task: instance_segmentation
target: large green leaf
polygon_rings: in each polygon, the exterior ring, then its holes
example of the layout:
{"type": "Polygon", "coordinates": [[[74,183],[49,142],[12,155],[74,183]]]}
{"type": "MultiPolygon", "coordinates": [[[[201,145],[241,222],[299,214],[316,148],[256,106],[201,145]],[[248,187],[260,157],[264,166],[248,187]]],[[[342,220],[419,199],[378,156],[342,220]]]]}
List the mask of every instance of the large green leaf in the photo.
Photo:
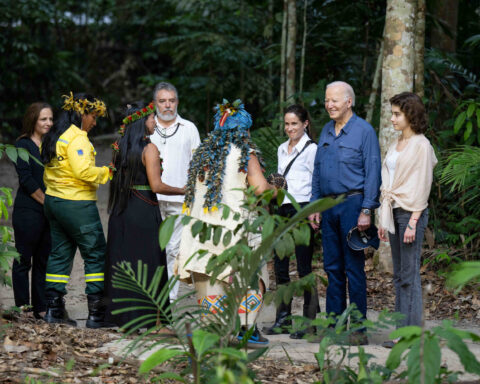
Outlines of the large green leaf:
{"type": "Polygon", "coordinates": [[[16,163],[18,155],[17,150],[15,147],[11,146],[7,146],[5,150],[5,152],[9,158],[9,159],[15,163],[16,163]]]}
{"type": "Polygon", "coordinates": [[[397,343],[395,345],[390,352],[386,362],[386,366],[391,370],[395,370],[400,364],[402,360],[402,354],[413,344],[415,340],[406,340],[402,339],[397,343]]]}
{"type": "Polygon", "coordinates": [[[262,233],[262,239],[264,239],[271,235],[273,233],[275,222],[273,217],[269,215],[263,224],[262,233]]]}
{"type": "Polygon", "coordinates": [[[212,240],[214,245],[216,246],[220,243],[222,232],[222,228],[221,226],[217,226],[216,228],[215,226],[213,238],[212,240]]]}
{"type": "Polygon", "coordinates": [[[192,339],[194,347],[198,357],[201,357],[205,353],[212,347],[217,343],[220,337],[216,334],[204,331],[204,330],[199,329],[194,331],[192,339]]]}
{"type": "Polygon", "coordinates": [[[468,107],[467,110],[467,116],[468,118],[472,117],[472,116],[476,109],[476,104],[475,102],[471,102],[468,107]]]}
{"type": "Polygon", "coordinates": [[[317,212],[321,212],[334,206],[344,200],[340,198],[334,199],[328,198],[324,198],[311,203],[304,207],[285,223],[279,225],[271,235],[264,239],[259,247],[255,250],[253,255],[254,259],[262,260],[262,255],[270,254],[276,246],[279,241],[283,236],[286,233],[299,223],[304,220],[310,215],[317,212]]]}
{"type": "Polygon", "coordinates": [[[185,355],[184,351],[173,349],[162,348],[156,351],[149,356],[141,365],[139,369],[140,374],[147,373],[155,367],[165,362],[170,359],[181,355],[185,355]]]}
{"type": "Polygon", "coordinates": [[[424,381],[425,384],[434,383],[439,373],[441,364],[441,352],[439,344],[439,340],[434,336],[425,337],[423,348],[423,356],[424,374],[425,372],[424,381]]]}
{"type": "Polygon", "coordinates": [[[18,152],[18,156],[24,161],[28,163],[29,161],[29,157],[30,157],[29,153],[26,149],[22,148],[18,148],[17,150],[18,152]]]}
{"type": "Polygon", "coordinates": [[[161,250],[165,249],[168,243],[169,242],[175,226],[175,222],[177,218],[176,214],[171,216],[168,216],[162,223],[160,227],[159,235],[159,239],[161,250]]]}
{"type": "Polygon", "coordinates": [[[457,134],[463,125],[467,116],[465,111],[464,111],[460,113],[455,120],[454,127],[454,132],[457,134]]]}
{"type": "Polygon", "coordinates": [[[455,287],[460,288],[466,284],[472,281],[480,281],[480,261],[470,261],[461,263],[456,266],[454,271],[449,274],[447,281],[447,285],[451,287],[455,287]]]}
{"type": "Polygon", "coordinates": [[[414,336],[420,336],[422,331],[421,327],[417,326],[408,326],[397,329],[389,334],[389,338],[392,339],[403,337],[404,338],[410,338],[414,336]]]}
{"type": "Polygon", "coordinates": [[[471,352],[461,337],[454,333],[454,332],[442,329],[436,329],[435,333],[439,335],[447,341],[447,346],[458,355],[459,358],[466,371],[471,373],[480,374],[480,363],[477,359],[475,355],[471,352]]]}

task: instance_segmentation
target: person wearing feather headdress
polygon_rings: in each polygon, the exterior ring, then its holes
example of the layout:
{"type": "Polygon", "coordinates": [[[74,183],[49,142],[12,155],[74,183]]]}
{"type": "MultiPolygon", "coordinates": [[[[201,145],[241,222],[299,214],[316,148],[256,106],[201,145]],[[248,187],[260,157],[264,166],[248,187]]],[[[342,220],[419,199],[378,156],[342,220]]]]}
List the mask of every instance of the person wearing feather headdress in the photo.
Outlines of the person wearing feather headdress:
{"type": "MultiPolygon", "coordinates": [[[[251,117],[240,100],[230,103],[224,99],[223,104],[216,106],[214,129],[203,141],[194,154],[189,171],[183,212],[194,218],[212,225],[218,225],[233,231],[238,224],[231,215],[226,219],[222,219],[224,206],[228,206],[233,212],[247,213],[242,206],[244,198],[244,190],[248,185],[254,187],[257,195],[274,188],[264,177],[257,155],[257,150],[249,135],[248,130],[252,124],[251,117]]],[[[210,285],[210,276],[205,270],[211,255],[220,255],[226,248],[221,241],[216,245],[211,241],[202,243],[198,237],[192,236],[192,221],[183,229],[176,269],[180,280],[189,283],[194,283],[198,302],[207,312],[215,313],[223,310],[221,303],[225,296],[224,287],[229,281],[232,271],[229,267],[219,275],[214,285],[210,285]],[[189,260],[196,252],[205,249],[209,252],[201,258],[196,256],[189,260]]],[[[243,330],[253,327],[263,302],[263,296],[268,277],[264,271],[259,285],[261,290],[249,290],[238,309],[243,330]]],[[[255,326],[253,334],[248,343],[264,345],[268,343],[255,326]]],[[[241,238],[238,232],[229,244],[234,244],[241,238]]],[[[253,241],[249,240],[249,245],[254,247],[253,241]]]]}

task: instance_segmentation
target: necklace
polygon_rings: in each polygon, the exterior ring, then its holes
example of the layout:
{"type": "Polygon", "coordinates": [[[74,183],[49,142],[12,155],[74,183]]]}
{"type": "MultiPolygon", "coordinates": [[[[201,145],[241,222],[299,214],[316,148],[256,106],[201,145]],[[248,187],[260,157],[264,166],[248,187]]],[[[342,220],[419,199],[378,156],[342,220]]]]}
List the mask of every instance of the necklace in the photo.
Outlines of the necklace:
{"type": "Polygon", "coordinates": [[[175,135],[179,129],[180,123],[178,123],[177,122],[176,127],[173,133],[169,135],[166,132],[167,128],[163,128],[158,122],[156,115],[155,117],[155,121],[156,123],[155,130],[159,135],[160,137],[164,139],[163,144],[166,144],[166,139],[171,137],[175,135]]]}

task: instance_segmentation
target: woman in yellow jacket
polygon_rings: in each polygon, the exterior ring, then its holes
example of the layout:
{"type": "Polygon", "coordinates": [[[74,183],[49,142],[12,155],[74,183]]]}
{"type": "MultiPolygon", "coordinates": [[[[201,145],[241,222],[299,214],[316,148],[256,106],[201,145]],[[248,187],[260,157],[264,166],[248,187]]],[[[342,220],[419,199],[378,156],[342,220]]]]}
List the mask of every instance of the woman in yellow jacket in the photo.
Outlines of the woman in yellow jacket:
{"type": "Polygon", "coordinates": [[[96,124],[96,118],[106,116],[106,107],[103,102],[86,94],[78,93],[74,95],[70,92],[70,96],[65,96],[64,110],[44,140],[42,147],[42,160],[45,164],[44,181],[46,186],[44,210],[51,227],[52,247],[47,266],[46,277],[46,290],[47,310],[44,320],[50,323],[64,323],[76,326],[76,322],[68,317],[63,297],[66,293],[66,286],[69,281],[75,253],[78,246],[84,261],[89,314],[86,325],[90,328],[99,328],[105,326],[104,320],[105,306],[103,302],[104,280],[104,270],[106,243],[96,203],[98,186],[108,181],[110,172],[109,167],[95,167],[95,150],[88,138],[88,133],[96,124]]]}

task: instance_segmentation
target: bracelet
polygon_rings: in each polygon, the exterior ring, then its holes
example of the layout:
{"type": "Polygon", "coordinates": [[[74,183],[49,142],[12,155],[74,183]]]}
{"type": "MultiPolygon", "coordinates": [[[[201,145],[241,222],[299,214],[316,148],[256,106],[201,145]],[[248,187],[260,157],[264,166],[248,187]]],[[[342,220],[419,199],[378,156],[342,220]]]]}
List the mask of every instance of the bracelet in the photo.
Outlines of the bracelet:
{"type": "Polygon", "coordinates": [[[418,221],[418,218],[411,218],[411,220],[418,221]]]}
{"type": "Polygon", "coordinates": [[[415,229],[411,226],[409,225],[411,224],[407,223],[407,227],[412,230],[415,229]]]}

